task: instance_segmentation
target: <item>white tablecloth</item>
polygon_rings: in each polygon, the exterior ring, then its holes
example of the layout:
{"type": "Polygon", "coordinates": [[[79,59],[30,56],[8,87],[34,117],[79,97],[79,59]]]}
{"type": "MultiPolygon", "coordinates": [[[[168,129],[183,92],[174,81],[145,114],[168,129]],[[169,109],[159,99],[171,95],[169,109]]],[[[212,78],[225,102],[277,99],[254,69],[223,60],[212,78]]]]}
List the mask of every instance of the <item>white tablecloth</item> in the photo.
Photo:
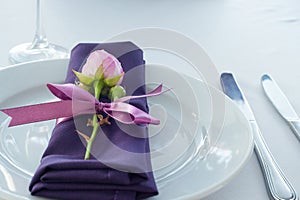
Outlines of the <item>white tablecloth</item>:
{"type": "MultiPolygon", "coordinates": [[[[282,169],[296,190],[300,193],[300,144],[287,125],[277,113],[266,98],[259,81],[263,73],[270,73],[288,97],[296,111],[300,114],[300,94],[298,90],[300,83],[300,26],[300,2],[295,0],[254,0],[250,1],[244,0],[161,0],[157,1],[143,0],[116,0],[112,1],[92,0],[42,0],[43,7],[44,25],[48,38],[52,42],[70,48],[79,42],[103,41],[123,31],[145,27],[156,27],[165,28],[177,31],[189,37],[199,43],[205,50],[215,64],[219,72],[226,70],[234,72],[252,107],[263,135],[271,151],[282,169]]],[[[1,0],[0,13],[0,66],[8,65],[8,51],[12,46],[25,42],[30,42],[34,34],[35,24],[35,0],[22,0],[1,0]]],[[[225,199],[236,200],[250,200],[254,199],[263,200],[268,198],[261,171],[254,153],[245,168],[231,182],[215,193],[205,198],[205,200],[221,200],[225,199]]],[[[216,81],[216,86],[220,87],[216,81]]]]}

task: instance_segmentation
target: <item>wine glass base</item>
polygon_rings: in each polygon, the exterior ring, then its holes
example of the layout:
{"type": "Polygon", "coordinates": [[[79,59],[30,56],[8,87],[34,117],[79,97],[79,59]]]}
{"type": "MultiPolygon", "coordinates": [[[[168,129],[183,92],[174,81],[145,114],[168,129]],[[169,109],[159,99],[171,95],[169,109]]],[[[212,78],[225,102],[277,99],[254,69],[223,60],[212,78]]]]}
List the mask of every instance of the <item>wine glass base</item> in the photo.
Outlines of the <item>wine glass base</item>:
{"type": "Polygon", "coordinates": [[[9,52],[9,61],[14,64],[38,60],[56,59],[63,58],[68,58],[69,56],[68,50],[63,47],[53,44],[49,44],[47,47],[43,48],[32,48],[32,43],[26,43],[15,46],[9,52]]]}

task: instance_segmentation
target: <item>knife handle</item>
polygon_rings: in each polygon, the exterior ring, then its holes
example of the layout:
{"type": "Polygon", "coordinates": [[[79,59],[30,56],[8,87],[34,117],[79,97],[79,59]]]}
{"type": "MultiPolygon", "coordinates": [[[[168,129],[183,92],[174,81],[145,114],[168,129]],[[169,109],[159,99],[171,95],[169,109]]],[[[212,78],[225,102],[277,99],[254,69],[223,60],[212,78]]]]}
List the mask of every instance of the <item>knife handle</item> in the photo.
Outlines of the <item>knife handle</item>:
{"type": "Polygon", "coordinates": [[[289,121],[289,123],[295,135],[300,142],[300,120],[292,120],[294,121],[289,121]]]}
{"type": "Polygon", "coordinates": [[[267,146],[262,136],[258,126],[255,121],[251,121],[250,123],[253,131],[255,150],[257,157],[261,166],[267,187],[269,195],[272,200],[297,200],[298,198],[297,194],[292,186],[279,167],[274,159],[267,146]]]}

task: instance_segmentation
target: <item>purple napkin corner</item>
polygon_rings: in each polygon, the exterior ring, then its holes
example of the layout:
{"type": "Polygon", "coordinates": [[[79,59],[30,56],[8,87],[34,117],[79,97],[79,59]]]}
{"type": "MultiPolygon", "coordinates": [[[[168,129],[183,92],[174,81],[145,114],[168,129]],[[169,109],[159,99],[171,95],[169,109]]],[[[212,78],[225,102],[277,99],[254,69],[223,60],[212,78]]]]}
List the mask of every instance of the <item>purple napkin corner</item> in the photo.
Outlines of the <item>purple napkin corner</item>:
{"type": "MultiPolygon", "coordinates": [[[[141,199],[157,195],[158,193],[152,171],[147,126],[133,125],[123,125],[111,119],[112,124],[100,128],[92,149],[92,156],[90,160],[83,160],[85,152],[85,145],[84,140],[76,133],[76,129],[87,134],[91,132],[92,128],[86,126],[87,119],[92,117],[89,115],[84,115],[59,123],[54,129],[48,145],[42,157],[40,165],[33,177],[30,184],[29,189],[32,195],[65,200],[87,199],[91,200],[98,199],[104,200],[108,199],[121,200],[141,199]]],[[[145,73],[143,55],[143,51],[131,42],[120,42],[116,43],[104,43],[100,44],[82,43],[74,47],[72,51],[65,83],[74,83],[76,78],[71,69],[79,71],[83,65],[88,55],[94,50],[99,49],[103,49],[113,55],[120,61],[125,72],[125,75],[122,84],[130,95],[141,95],[145,94],[145,73]]],[[[148,108],[146,98],[135,99],[130,101],[131,104],[147,112],[148,108]]]]}

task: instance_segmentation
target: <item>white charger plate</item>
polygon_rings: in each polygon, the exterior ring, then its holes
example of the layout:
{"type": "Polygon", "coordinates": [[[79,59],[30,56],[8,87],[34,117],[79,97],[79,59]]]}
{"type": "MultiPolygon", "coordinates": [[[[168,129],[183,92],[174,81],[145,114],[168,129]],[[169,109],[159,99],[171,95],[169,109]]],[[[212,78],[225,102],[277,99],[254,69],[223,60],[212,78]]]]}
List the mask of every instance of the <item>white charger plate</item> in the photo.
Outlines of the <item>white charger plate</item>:
{"type": "MultiPolygon", "coordinates": [[[[166,94],[148,99],[151,114],[161,119],[161,126],[150,126],[149,131],[151,138],[152,160],[155,176],[160,194],[150,199],[198,199],[206,196],[216,191],[230,181],[242,168],[246,163],[252,152],[253,146],[253,139],[248,122],[236,106],[219,91],[194,78],[182,75],[171,69],[161,66],[146,66],[146,84],[162,83],[173,90],[166,94]],[[167,140],[172,141],[166,145],[167,140]],[[222,116],[216,119],[216,115],[222,116]],[[220,102],[216,104],[211,102],[220,102]]],[[[1,135],[0,164],[0,198],[7,199],[42,199],[30,195],[28,188],[31,177],[38,165],[43,151],[46,147],[55,121],[47,121],[10,128],[5,134],[1,135]]],[[[40,61],[22,64],[0,69],[0,108],[4,108],[52,101],[56,99],[46,88],[46,83],[62,83],[65,78],[68,62],[67,58],[62,60],[40,61]]]]}

